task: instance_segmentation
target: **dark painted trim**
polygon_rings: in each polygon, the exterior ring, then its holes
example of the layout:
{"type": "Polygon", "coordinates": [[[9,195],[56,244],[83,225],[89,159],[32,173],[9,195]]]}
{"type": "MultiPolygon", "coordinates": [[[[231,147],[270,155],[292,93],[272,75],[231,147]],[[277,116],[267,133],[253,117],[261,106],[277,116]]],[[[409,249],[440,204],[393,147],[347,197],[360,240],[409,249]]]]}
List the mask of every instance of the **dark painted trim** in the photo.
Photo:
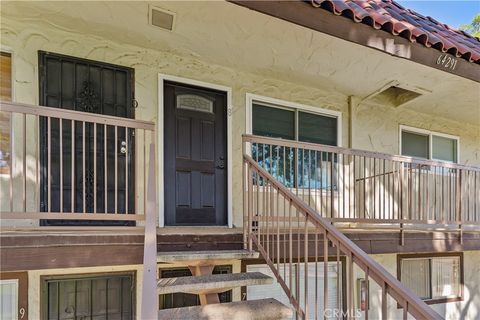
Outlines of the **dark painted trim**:
{"type": "MultiPolygon", "coordinates": [[[[456,297],[442,298],[435,299],[423,300],[426,304],[438,304],[451,302],[462,301],[464,300],[464,256],[463,252],[433,252],[429,253],[424,253],[402,254],[397,254],[397,279],[401,282],[401,263],[402,259],[413,258],[421,258],[444,257],[452,257],[450,256],[460,257],[460,296],[456,297]]],[[[402,308],[399,304],[396,308],[402,308]]]]}
{"type": "Polygon", "coordinates": [[[369,26],[361,23],[357,23],[348,18],[335,15],[325,10],[314,8],[310,3],[302,1],[254,1],[230,0],[230,2],[289,22],[317,31],[380,51],[396,57],[402,58],[446,72],[478,82],[480,82],[480,65],[475,63],[469,62],[462,58],[458,58],[450,54],[447,54],[433,48],[428,48],[421,44],[415,42],[411,42],[404,38],[394,35],[382,30],[376,30],[369,26]],[[457,65],[455,70],[448,70],[435,63],[440,55],[447,55],[457,60],[457,65]],[[411,55],[407,58],[394,50],[380,49],[369,43],[374,36],[377,43],[389,43],[389,46],[400,46],[411,55]]]}
{"type": "Polygon", "coordinates": [[[28,274],[25,270],[21,272],[0,272],[0,280],[18,279],[18,319],[28,320],[28,274]],[[20,311],[22,307],[25,312],[22,318],[20,311]]]}
{"type": "MultiPolygon", "coordinates": [[[[0,238],[0,270],[5,271],[30,270],[41,269],[85,267],[143,264],[143,235],[115,233],[98,235],[86,232],[82,234],[53,235],[42,232],[38,234],[15,234],[9,235],[3,234],[0,238]]],[[[399,232],[385,233],[363,233],[345,232],[346,236],[368,254],[403,253],[436,252],[460,252],[466,250],[480,250],[480,234],[464,233],[463,238],[463,245],[459,242],[458,233],[405,233],[405,246],[400,245],[400,236],[399,232]]],[[[209,234],[205,235],[191,234],[181,234],[157,235],[157,248],[158,252],[179,251],[214,250],[232,250],[243,249],[243,234],[209,234]]],[[[321,245],[320,255],[323,249],[321,245]]]]}

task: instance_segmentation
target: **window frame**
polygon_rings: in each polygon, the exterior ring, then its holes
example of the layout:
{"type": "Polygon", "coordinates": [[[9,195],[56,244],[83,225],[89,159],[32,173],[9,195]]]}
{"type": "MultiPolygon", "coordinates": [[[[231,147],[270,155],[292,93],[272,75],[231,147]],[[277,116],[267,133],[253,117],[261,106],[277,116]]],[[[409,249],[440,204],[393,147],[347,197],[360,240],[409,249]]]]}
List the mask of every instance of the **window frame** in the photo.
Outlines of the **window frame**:
{"type": "MultiPolygon", "coordinates": [[[[402,144],[402,136],[403,132],[407,132],[420,135],[428,136],[428,150],[429,156],[427,160],[441,161],[453,163],[460,163],[460,137],[458,136],[443,133],[404,125],[399,125],[399,149],[400,155],[403,155],[402,144]],[[433,136],[451,139],[456,141],[456,162],[451,162],[446,160],[442,160],[433,158],[433,136]]],[[[408,156],[407,154],[403,156],[408,156]]]]}
{"type": "Polygon", "coordinates": [[[17,282],[17,311],[18,309],[17,318],[22,320],[22,311],[23,313],[23,319],[28,319],[28,273],[25,271],[15,271],[11,272],[8,271],[4,272],[0,272],[0,280],[12,280],[17,282]]]}
{"type": "Polygon", "coordinates": [[[40,275],[40,315],[47,320],[48,316],[48,281],[73,281],[92,278],[109,278],[119,276],[126,276],[131,277],[133,289],[132,290],[132,313],[135,317],[137,314],[137,302],[138,304],[137,293],[138,286],[137,279],[137,270],[121,270],[123,271],[104,272],[84,273],[60,274],[56,274],[40,275]]]}
{"type": "MultiPolygon", "coordinates": [[[[9,102],[14,102],[16,101],[15,96],[15,81],[14,77],[15,73],[15,53],[12,48],[2,45],[0,47],[0,51],[1,53],[5,53],[10,55],[10,72],[11,70],[10,79],[10,92],[11,96],[9,102]]],[[[9,117],[10,135],[10,139],[13,139],[13,131],[12,114],[10,114],[9,117]]],[[[9,164],[8,169],[9,171],[6,173],[0,173],[0,176],[7,176],[10,174],[10,170],[12,170],[12,166],[13,165],[9,164]]],[[[10,151],[11,156],[10,161],[11,163],[12,159],[13,147],[10,151]]],[[[12,142],[10,142],[10,147],[12,147],[12,142]]]]}
{"type": "MultiPolygon", "coordinates": [[[[426,253],[404,254],[397,254],[397,278],[401,283],[401,266],[402,260],[409,259],[427,259],[449,257],[459,257],[460,270],[459,289],[459,295],[454,297],[451,296],[431,299],[421,299],[427,304],[438,304],[451,302],[464,301],[464,263],[463,252],[446,252],[444,253],[426,253]]],[[[399,305],[397,305],[398,308],[403,308],[399,305]]],[[[430,273],[430,278],[433,276],[430,273]]],[[[432,285],[430,279],[430,286],[432,285]]]]}
{"type": "Polygon", "coordinates": [[[12,48],[7,46],[1,45],[0,48],[0,52],[2,52],[10,54],[11,74],[11,97],[10,102],[16,102],[15,95],[16,90],[15,89],[15,63],[16,55],[13,49],[12,48]]]}
{"type": "Polygon", "coordinates": [[[298,112],[303,112],[332,118],[336,118],[337,128],[337,147],[342,147],[342,112],[323,108],[306,105],[294,102],[248,93],[246,95],[246,134],[253,134],[253,121],[252,117],[253,113],[253,104],[259,104],[268,107],[276,108],[295,112],[295,141],[298,141],[298,112]]]}

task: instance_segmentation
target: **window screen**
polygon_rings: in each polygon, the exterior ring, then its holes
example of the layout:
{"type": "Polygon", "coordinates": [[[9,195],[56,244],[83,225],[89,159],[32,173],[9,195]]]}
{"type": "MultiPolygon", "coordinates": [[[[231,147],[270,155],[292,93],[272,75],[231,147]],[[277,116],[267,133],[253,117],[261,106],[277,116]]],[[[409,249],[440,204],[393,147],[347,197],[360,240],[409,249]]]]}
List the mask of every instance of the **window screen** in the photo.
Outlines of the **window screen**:
{"type": "Polygon", "coordinates": [[[432,158],[434,159],[455,162],[457,162],[457,141],[454,139],[443,137],[432,135],[432,158]]]}
{"type": "Polygon", "coordinates": [[[429,259],[407,259],[402,261],[402,282],[416,294],[416,295],[422,299],[428,299],[431,297],[430,288],[430,268],[429,259]]]}
{"type": "Polygon", "coordinates": [[[459,257],[442,257],[432,259],[432,299],[451,296],[460,296],[460,261],[459,257]]]}
{"type": "Polygon", "coordinates": [[[294,111],[270,107],[254,104],[252,117],[253,121],[253,134],[257,135],[295,140],[295,115],[294,111]]]}
{"type": "Polygon", "coordinates": [[[424,135],[410,132],[406,131],[402,131],[402,154],[404,155],[423,158],[428,159],[429,157],[429,135],[424,135]]]}
{"type": "Polygon", "coordinates": [[[322,144],[336,146],[337,144],[337,118],[325,116],[309,113],[303,112],[299,112],[298,117],[298,140],[301,141],[322,144]]]}
{"type": "Polygon", "coordinates": [[[423,300],[432,300],[444,298],[461,297],[461,273],[460,256],[446,256],[443,257],[409,258],[401,260],[401,282],[423,300]]]}

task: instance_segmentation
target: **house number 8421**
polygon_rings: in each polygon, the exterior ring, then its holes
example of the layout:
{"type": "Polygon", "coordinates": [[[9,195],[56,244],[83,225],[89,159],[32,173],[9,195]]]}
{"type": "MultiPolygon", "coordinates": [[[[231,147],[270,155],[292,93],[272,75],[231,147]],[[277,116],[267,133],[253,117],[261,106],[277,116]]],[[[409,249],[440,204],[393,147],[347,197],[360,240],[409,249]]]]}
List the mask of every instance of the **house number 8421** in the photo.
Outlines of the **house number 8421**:
{"type": "Polygon", "coordinates": [[[439,56],[436,62],[437,65],[440,65],[448,69],[454,70],[457,64],[457,59],[451,57],[445,54],[444,56],[443,54],[439,56]]]}

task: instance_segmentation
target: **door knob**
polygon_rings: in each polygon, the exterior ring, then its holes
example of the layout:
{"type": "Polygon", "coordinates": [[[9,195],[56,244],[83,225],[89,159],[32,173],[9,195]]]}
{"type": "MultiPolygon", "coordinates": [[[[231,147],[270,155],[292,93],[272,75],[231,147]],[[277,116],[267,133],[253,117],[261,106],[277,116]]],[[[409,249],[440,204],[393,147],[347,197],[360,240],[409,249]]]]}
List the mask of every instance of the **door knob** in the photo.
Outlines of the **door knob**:
{"type": "Polygon", "coordinates": [[[121,144],[120,153],[125,154],[126,152],[126,141],[122,141],[121,144]]]}
{"type": "Polygon", "coordinates": [[[225,167],[225,162],[223,157],[219,157],[219,159],[217,160],[215,165],[217,169],[224,169],[225,167]]]}

